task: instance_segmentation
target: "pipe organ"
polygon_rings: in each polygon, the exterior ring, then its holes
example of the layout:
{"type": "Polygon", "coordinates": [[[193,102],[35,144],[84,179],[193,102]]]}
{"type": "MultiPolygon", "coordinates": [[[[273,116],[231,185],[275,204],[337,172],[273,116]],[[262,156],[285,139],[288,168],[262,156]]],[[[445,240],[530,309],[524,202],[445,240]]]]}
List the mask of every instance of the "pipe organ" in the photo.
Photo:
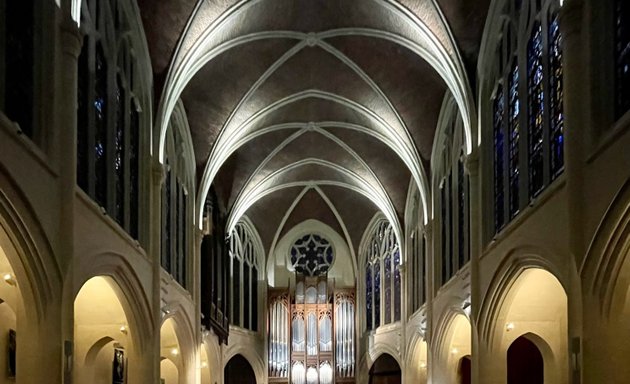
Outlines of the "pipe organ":
{"type": "Polygon", "coordinates": [[[296,286],[283,289],[270,289],[268,307],[269,383],[314,384],[354,383],[356,330],[355,325],[355,296],[354,289],[335,289],[333,282],[328,280],[327,271],[332,262],[332,248],[326,240],[316,235],[308,235],[297,241],[291,251],[291,259],[296,275],[296,286]]]}

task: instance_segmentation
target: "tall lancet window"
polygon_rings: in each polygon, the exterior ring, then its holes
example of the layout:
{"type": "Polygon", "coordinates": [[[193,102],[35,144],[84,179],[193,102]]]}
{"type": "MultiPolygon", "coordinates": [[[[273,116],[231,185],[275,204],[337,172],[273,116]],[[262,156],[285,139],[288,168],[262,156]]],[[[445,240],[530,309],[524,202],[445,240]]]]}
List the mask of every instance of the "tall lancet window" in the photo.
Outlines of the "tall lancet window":
{"type": "Polygon", "coordinates": [[[139,217],[141,173],[141,152],[142,100],[146,93],[143,82],[138,81],[138,62],[134,56],[135,42],[129,31],[129,22],[124,14],[116,11],[116,1],[91,1],[83,4],[81,28],[86,32],[78,62],[77,107],[77,185],[110,215],[131,237],[138,239],[141,221],[139,217]]]}
{"type": "Polygon", "coordinates": [[[528,0],[519,5],[506,6],[498,15],[503,27],[497,32],[496,45],[496,57],[487,58],[499,64],[489,70],[496,79],[493,89],[487,91],[492,104],[487,113],[492,118],[492,135],[494,146],[494,234],[498,232],[532,202],[557,178],[561,175],[564,168],[564,135],[562,41],[558,14],[559,0],[528,0]]]}
{"type": "Polygon", "coordinates": [[[616,72],[616,91],[617,117],[620,117],[630,109],[630,3],[626,0],[615,0],[615,34],[616,40],[615,45],[616,61],[615,66],[616,72]]]}
{"type": "Polygon", "coordinates": [[[244,222],[238,222],[229,238],[230,246],[230,277],[231,283],[230,306],[231,310],[230,319],[231,324],[254,331],[258,331],[258,274],[259,268],[258,264],[260,247],[255,246],[254,228],[244,222]]]}
{"type": "Polygon", "coordinates": [[[366,263],[366,279],[370,278],[366,283],[366,327],[368,331],[378,328],[381,324],[386,324],[400,320],[401,302],[400,298],[401,290],[400,265],[400,249],[392,227],[387,220],[381,220],[372,230],[364,256],[366,263]]]}
{"type": "Polygon", "coordinates": [[[529,120],[528,124],[529,160],[529,172],[530,196],[534,197],[539,194],[543,187],[544,183],[544,159],[543,148],[545,141],[543,133],[544,129],[544,115],[545,104],[543,88],[543,38],[542,25],[537,21],[533,27],[527,49],[528,93],[529,120]]]}

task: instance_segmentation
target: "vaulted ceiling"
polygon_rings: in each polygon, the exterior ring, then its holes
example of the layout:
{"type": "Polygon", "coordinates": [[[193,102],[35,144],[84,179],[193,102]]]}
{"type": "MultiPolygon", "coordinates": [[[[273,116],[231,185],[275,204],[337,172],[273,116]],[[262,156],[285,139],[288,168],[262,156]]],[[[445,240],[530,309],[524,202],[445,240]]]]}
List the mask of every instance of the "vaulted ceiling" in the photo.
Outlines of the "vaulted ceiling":
{"type": "Polygon", "coordinates": [[[356,249],[369,220],[380,210],[391,221],[402,222],[409,185],[413,181],[428,195],[430,160],[440,109],[447,91],[454,95],[465,122],[472,120],[476,60],[489,0],[256,0],[250,1],[138,0],[154,67],[157,119],[164,132],[174,105],[181,98],[188,118],[193,146],[200,202],[212,183],[233,222],[245,213],[254,223],[268,252],[274,240],[305,219],[318,219],[337,231],[356,249]]]}

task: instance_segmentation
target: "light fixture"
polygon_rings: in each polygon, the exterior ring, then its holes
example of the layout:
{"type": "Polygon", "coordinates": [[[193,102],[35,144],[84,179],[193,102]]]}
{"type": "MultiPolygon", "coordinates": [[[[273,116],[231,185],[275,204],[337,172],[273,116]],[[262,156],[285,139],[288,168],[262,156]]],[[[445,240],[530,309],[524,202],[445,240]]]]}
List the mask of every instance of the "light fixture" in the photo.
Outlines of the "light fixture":
{"type": "Polygon", "coordinates": [[[426,361],[425,363],[424,361],[420,363],[420,368],[424,369],[425,368],[427,367],[426,361]]]}
{"type": "Polygon", "coordinates": [[[126,326],[124,325],[123,324],[120,328],[120,332],[126,335],[128,332],[128,330],[126,326]]]}
{"type": "Polygon", "coordinates": [[[10,273],[5,273],[3,276],[4,281],[8,284],[14,286],[16,285],[16,282],[12,274],[10,273]]]}
{"type": "Polygon", "coordinates": [[[171,351],[170,351],[173,356],[177,356],[179,354],[179,350],[176,348],[172,348],[171,351]]]}
{"type": "Polygon", "coordinates": [[[506,331],[508,332],[512,331],[515,327],[514,323],[510,322],[506,324],[506,331]]]}
{"type": "Polygon", "coordinates": [[[201,363],[201,368],[207,368],[208,366],[207,361],[206,363],[205,361],[201,363]]]}
{"type": "Polygon", "coordinates": [[[451,353],[451,354],[455,355],[460,352],[459,351],[457,348],[452,348],[451,353]]]}

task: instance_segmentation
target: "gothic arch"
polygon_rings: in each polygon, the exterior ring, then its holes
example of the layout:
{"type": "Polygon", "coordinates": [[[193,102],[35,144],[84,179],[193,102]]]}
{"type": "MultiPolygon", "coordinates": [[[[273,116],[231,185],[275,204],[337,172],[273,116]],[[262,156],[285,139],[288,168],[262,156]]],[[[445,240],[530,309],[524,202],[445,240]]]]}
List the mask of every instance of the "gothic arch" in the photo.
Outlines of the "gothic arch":
{"type": "Polygon", "coordinates": [[[550,261],[554,259],[551,252],[545,250],[538,247],[528,246],[512,249],[503,259],[495,271],[481,303],[479,317],[477,321],[480,340],[485,341],[488,345],[492,345],[493,341],[493,337],[492,333],[497,325],[496,320],[499,313],[503,307],[507,295],[514,284],[524,271],[528,269],[541,269],[553,275],[560,283],[566,293],[567,281],[566,273],[561,273],[562,269],[556,266],[550,261]]]}
{"type": "Polygon", "coordinates": [[[49,306],[60,299],[60,291],[62,284],[62,274],[44,230],[31,205],[26,197],[4,167],[0,167],[0,244],[6,255],[20,285],[20,291],[25,300],[34,304],[25,307],[27,319],[34,319],[38,322],[44,318],[49,306]]]}
{"type": "Polygon", "coordinates": [[[180,375],[184,375],[186,377],[185,373],[189,372],[191,367],[195,365],[196,357],[196,346],[194,328],[190,321],[191,317],[187,315],[184,306],[180,303],[174,306],[167,305],[163,308],[168,308],[168,312],[162,319],[160,326],[160,328],[165,324],[167,320],[172,320],[173,327],[176,335],[180,350],[180,354],[183,358],[183,364],[184,372],[180,372],[180,375]]]}
{"type": "Polygon", "coordinates": [[[622,311],[626,298],[630,276],[630,181],[626,183],[617,194],[603,217],[591,243],[580,272],[583,283],[584,293],[594,296],[599,304],[599,311],[606,317],[612,317],[622,311]]]}
{"type": "Polygon", "coordinates": [[[265,365],[262,358],[253,351],[251,347],[248,347],[244,345],[237,345],[232,348],[229,348],[225,351],[223,369],[225,369],[231,360],[235,357],[240,355],[249,363],[253,370],[255,374],[256,378],[258,384],[263,384],[266,374],[265,365]]]}
{"type": "Polygon", "coordinates": [[[75,268],[74,287],[72,298],[73,302],[85,283],[94,277],[104,276],[109,278],[113,281],[112,288],[118,297],[131,326],[134,330],[132,334],[133,343],[140,354],[147,347],[146,341],[150,340],[156,327],[152,314],[150,300],[139,277],[125,256],[114,253],[104,253],[95,255],[84,255],[79,258],[75,268]]]}

